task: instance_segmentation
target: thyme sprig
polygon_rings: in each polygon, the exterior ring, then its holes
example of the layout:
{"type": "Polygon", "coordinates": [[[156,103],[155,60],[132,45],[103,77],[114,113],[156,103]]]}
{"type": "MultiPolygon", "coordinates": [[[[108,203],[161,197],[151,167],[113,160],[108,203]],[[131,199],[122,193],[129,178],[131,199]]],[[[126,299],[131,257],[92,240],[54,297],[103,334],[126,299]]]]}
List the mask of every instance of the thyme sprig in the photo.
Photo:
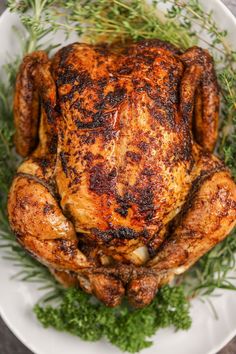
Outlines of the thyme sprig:
{"type": "Polygon", "coordinates": [[[224,158],[226,164],[231,170],[235,179],[236,177],[236,72],[232,66],[227,67],[219,73],[219,80],[221,84],[222,102],[223,100],[222,110],[222,114],[220,136],[220,142],[219,146],[218,151],[221,157],[224,158]]]}
{"type": "Polygon", "coordinates": [[[192,25],[195,25],[195,32],[197,37],[202,40],[201,34],[204,30],[208,35],[212,41],[210,43],[206,41],[207,44],[221,53],[225,56],[224,61],[228,59],[231,63],[232,60],[235,61],[235,51],[233,51],[227,40],[227,30],[220,30],[217,24],[214,20],[211,12],[204,11],[198,0],[190,0],[186,1],[176,0],[165,0],[165,2],[172,4],[171,8],[167,12],[167,17],[175,19],[180,23],[187,29],[192,29],[192,25]]]}
{"type": "Polygon", "coordinates": [[[13,0],[8,0],[8,7],[10,10],[18,13],[20,17],[21,21],[24,26],[26,30],[26,35],[24,43],[23,54],[29,53],[42,47],[42,39],[44,39],[47,34],[55,32],[58,30],[58,25],[57,27],[53,20],[55,11],[57,7],[57,0],[21,0],[17,1],[13,0]]]}
{"type": "Polygon", "coordinates": [[[128,1],[120,0],[114,0],[108,1],[104,0],[98,1],[90,1],[84,0],[80,1],[70,0],[65,4],[69,12],[69,22],[79,24],[79,33],[81,33],[81,24],[85,24],[85,29],[86,39],[90,38],[94,42],[105,40],[106,42],[123,41],[127,39],[137,40],[145,38],[157,38],[168,41],[171,36],[171,41],[175,46],[186,48],[192,46],[196,41],[182,26],[171,20],[165,22],[165,15],[160,11],[156,11],[157,1],[148,6],[145,1],[135,0],[128,1]]]}

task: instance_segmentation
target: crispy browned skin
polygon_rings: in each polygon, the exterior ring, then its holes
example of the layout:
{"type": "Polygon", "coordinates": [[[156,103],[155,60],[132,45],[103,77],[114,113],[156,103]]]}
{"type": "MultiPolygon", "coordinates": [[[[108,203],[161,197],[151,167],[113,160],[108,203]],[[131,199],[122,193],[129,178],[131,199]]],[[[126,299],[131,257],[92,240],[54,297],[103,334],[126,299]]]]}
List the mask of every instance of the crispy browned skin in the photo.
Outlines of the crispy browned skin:
{"type": "Polygon", "coordinates": [[[159,287],[187,269],[216,244],[225,238],[235,224],[236,214],[236,187],[223,163],[211,154],[217,139],[219,100],[218,88],[212,59],[208,52],[198,47],[191,48],[183,54],[169,44],[156,40],[148,40],[123,47],[94,46],[76,43],[62,48],[50,62],[45,53],[37,52],[25,57],[18,75],[14,105],[17,151],[23,156],[29,156],[19,168],[10,190],[8,208],[11,226],[21,244],[33,255],[51,268],[57,278],[63,283],[73,284],[77,281],[85,291],[92,293],[109,306],[118,306],[125,292],[133,306],[141,307],[150,303],[159,287]],[[38,139],[37,149],[33,151],[38,139]],[[39,98],[41,103],[39,116],[39,98]]]}

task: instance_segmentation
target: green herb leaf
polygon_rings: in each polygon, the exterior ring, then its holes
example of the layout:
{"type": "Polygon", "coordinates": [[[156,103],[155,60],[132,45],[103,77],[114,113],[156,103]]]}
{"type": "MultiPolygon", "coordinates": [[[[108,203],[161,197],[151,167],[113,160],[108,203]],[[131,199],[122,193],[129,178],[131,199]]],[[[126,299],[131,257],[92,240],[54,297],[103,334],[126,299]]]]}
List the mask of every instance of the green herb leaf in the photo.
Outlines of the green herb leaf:
{"type": "Polygon", "coordinates": [[[128,304],[124,303],[120,307],[113,309],[108,308],[102,304],[97,302],[91,301],[91,297],[78,289],[71,289],[65,290],[60,304],[55,307],[51,306],[37,305],[34,309],[38,319],[45,327],[53,327],[61,331],[66,331],[78,336],[84,340],[95,341],[104,336],[108,338],[111,343],[119,347],[121,350],[133,353],[150,346],[153,342],[146,340],[160,328],[172,326],[176,329],[187,329],[191,326],[191,321],[189,313],[189,304],[185,297],[182,287],[174,287],[166,286],[160,289],[160,290],[152,304],[143,309],[137,310],[131,309],[128,304]]]}

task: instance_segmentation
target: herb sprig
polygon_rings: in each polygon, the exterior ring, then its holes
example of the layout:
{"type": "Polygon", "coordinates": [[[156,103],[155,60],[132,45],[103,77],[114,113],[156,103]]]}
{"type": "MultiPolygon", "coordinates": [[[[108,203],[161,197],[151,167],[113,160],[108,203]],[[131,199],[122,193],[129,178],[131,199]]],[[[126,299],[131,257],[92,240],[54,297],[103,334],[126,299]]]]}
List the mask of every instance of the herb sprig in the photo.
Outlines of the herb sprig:
{"type": "MultiPolygon", "coordinates": [[[[173,21],[165,21],[165,15],[160,11],[156,11],[157,2],[153,2],[150,6],[145,1],[133,0],[129,1],[117,0],[105,1],[107,0],[97,1],[90,1],[84,0],[80,1],[70,0],[65,4],[69,12],[69,22],[80,24],[85,24],[85,32],[86,38],[96,42],[102,40],[111,43],[115,41],[136,40],[147,38],[158,38],[165,41],[169,41],[170,37],[173,44],[179,47],[187,48],[195,44],[196,40],[183,28],[177,23],[173,21]]],[[[78,30],[81,31],[81,25],[78,30]]]]}
{"type": "Polygon", "coordinates": [[[125,302],[118,309],[110,309],[100,303],[92,303],[90,296],[79,290],[73,288],[65,291],[62,298],[62,301],[58,307],[36,305],[35,312],[38,318],[44,327],[53,327],[60,331],[66,331],[78,336],[84,340],[95,341],[103,337],[105,337],[113,344],[119,347],[121,350],[135,353],[150,346],[153,343],[146,338],[153,335],[158,329],[173,326],[177,329],[188,329],[192,323],[189,314],[189,305],[185,298],[184,292],[182,287],[176,287],[164,286],[159,292],[152,304],[141,310],[132,310],[125,302]]]}
{"type": "MultiPolygon", "coordinates": [[[[186,329],[190,327],[189,304],[185,296],[208,295],[218,288],[236,289],[229,275],[229,271],[235,270],[236,237],[235,232],[201,259],[183,278],[184,292],[182,286],[166,286],[161,289],[151,305],[142,310],[131,310],[125,302],[119,309],[109,309],[99,303],[92,301],[90,296],[76,289],[63,289],[54,279],[46,268],[27,255],[16,242],[9,228],[6,212],[6,197],[10,182],[18,162],[18,158],[15,154],[12,139],[14,131],[12,113],[12,95],[16,71],[19,63],[19,59],[6,67],[7,79],[4,83],[0,82],[0,229],[0,245],[4,250],[5,257],[21,268],[17,276],[24,281],[32,281],[38,283],[41,288],[47,289],[44,299],[35,308],[35,314],[45,327],[52,326],[59,330],[67,331],[87,340],[96,340],[104,336],[112,343],[129,352],[136,352],[151,345],[147,338],[155,333],[157,329],[171,325],[178,329],[186,329]],[[58,298],[57,305],[48,305],[44,302],[58,298]]],[[[45,40],[48,34],[54,33],[59,29],[63,29],[67,35],[75,31],[86,40],[111,42],[116,41],[136,40],[146,38],[158,38],[169,41],[184,50],[200,41],[206,44],[220,63],[218,74],[222,96],[222,115],[219,144],[217,152],[230,168],[236,178],[236,76],[234,68],[236,56],[227,41],[227,31],[219,30],[210,13],[205,13],[197,0],[162,0],[154,1],[149,7],[144,0],[80,0],[68,0],[65,4],[64,0],[23,0],[17,1],[9,0],[9,9],[18,13],[27,33],[22,54],[46,47],[45,40]],[[159,10],[159,5],[165,3],[171,5],[166,15],[159,10]],[[205,32],[209,39],[205,40],[205,32]]]]}

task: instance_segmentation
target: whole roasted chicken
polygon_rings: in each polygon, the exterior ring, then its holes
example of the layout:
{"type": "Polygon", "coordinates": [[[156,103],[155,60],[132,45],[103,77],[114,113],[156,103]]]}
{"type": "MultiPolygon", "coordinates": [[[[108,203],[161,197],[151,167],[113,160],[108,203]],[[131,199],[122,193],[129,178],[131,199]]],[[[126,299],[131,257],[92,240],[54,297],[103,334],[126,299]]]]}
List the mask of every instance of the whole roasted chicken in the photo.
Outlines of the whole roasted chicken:
{"type": "Polygon", "coordinates": [[[236,223],[236,186],[224,164],[212,154],[217,138],[219,95],[213,61],[208,52],[198,47],[193,47],[183,53],[169,44],[158,40],[146,40],[134,44],[110,46],[75,43],[62,48],[50,61],[44,51],[37,51],[25,57],[18,73],[14,100],[15,142],[18,153],[26,158],[19,168],[10,189],[8,207],[10,224],[18,240],[27,251],[48,267],[64,285],[78,284],[87,292],[93,294],[108,306],[117,306],[125,294],[134,307],[143,307],[151,302],[159,287],[185,271],[215,245],[226,237],[236,223]]]}

